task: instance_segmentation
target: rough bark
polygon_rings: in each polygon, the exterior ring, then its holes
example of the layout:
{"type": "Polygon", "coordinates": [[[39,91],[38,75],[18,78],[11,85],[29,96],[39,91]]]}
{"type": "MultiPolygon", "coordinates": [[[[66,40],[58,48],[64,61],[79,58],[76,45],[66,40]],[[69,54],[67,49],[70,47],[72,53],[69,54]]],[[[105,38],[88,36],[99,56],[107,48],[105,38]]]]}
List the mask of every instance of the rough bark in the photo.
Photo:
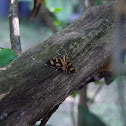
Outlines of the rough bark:
{"type": "Polygon", "coordinates": [[[85,14],[61,31],[56,33],[41,43],[37,45],[25,52],[9,65],[5,67],[0,69],[0,98],[1,96],[0,105],[0,126],[29,126],[34,124],[39,119],[47,117],[53,109],[63,102],[66,97],[67,97],[79,88],[83,83],[87,81],[91,75],[109,62],[111,57],[114,46],[114,17],[113,4],[103,6],[99,6],[88,9],[85,14]],[[62,54],[66,52],[63,50],[66,50],[70,57],[76,70],[76,74],[63,73],[56,71],[52,68],[45,66],[44,64],[47,60],[58,56],[57,51],[62,54]]]}

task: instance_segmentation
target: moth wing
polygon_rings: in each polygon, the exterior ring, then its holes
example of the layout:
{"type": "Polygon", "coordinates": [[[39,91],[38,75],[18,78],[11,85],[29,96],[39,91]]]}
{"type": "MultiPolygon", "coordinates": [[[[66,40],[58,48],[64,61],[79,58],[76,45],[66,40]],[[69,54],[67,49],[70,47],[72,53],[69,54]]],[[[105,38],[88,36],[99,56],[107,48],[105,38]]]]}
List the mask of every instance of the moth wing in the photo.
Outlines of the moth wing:
{"type": "Polygon", "coordinates": [[[56,68],[58,70],[62,70],[62,61],[61,63],[62,59],[63,58],[58,58],[54,59],[46,61],[46,63],[44,63],[48,66],[51,66],[56,68]]]}
{"type": "Polygon", "coordinates": [[[48,60],[48,62],[47,60],[45,64],[48,66],[55,66],[55,60],[48,60]]]}
{"type": "Polygon", "coordinates": [[[74,74],[75,73],[75,69],[72,64],[71,62],[67,62],[67,68],[70,73],[74,74]]]}

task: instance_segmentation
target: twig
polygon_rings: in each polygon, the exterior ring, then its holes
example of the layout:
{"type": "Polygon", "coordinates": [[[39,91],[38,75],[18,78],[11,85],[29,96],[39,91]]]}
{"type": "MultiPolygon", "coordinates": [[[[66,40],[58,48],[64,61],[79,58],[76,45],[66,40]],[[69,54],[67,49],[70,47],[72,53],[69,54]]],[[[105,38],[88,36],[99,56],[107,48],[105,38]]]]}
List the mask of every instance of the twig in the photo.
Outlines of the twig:
{"type": "Polygon", "coordinates": [[[22,52],[21,47],[20,39],[19,24],[18,9],[18,0],[9,0],[10,4],[9,5],[9,16],[8,14],[10,29],[10,36],[11,46],[12,50],[16,52],[18,54],[20,54],[22,52]]]}
{"type": "Polygon", "coordinates": [[[101,82],[101,83],[95,92],[93,96],[90,101],[90,103],[94,103],[93,102],[97,95],[100,91],[102,88],[104,84],[104,82],[101,82]]]}
{"type": "Polygon", "coordinates": [[[41,13],[43,17],[42,17],[45,22],[50,30],[54,33],[57,32],[56,26],[53,24],[53,17],[51,13],[50,11],[49,13],[49,11],[45,5],[43,4],[41,9],[40,10],[41,13]]]}
{"type": "Polygon", "coordinates": [[[71,111],[70,115],[71,113],[71,118],[73,126],[76,126],[77,124],[74,116],[74,112],[73,109],[74,111],[75,100],[75,98],[73,102],[72,100],[71,107],[71,111]]]}

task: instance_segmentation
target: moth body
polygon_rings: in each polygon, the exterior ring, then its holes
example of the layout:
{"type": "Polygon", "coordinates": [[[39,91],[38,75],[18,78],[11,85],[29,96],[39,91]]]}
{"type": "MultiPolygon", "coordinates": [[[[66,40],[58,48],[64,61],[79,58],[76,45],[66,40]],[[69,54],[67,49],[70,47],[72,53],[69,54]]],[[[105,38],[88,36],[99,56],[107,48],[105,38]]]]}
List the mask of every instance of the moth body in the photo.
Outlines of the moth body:
{"type": "Polygon", "coordinates": [[[75,74],[75,70],[74,67],[73,67],[69,57],[67,55],[63,55],[63,57],[52,59],[54,60],[48,60],[46,63],[47,66],[52,66],[56,68],[58,70],[62,71],[66,73],[68,72],[73,74],[74,72],[75,74]]]}

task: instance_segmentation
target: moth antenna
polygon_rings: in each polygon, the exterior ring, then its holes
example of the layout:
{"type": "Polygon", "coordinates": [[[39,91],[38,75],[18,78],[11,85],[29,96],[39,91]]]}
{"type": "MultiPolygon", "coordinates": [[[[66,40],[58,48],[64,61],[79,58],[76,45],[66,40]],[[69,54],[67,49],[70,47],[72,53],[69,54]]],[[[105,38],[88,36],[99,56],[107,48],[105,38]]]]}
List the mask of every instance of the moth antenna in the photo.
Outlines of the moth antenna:
{"type": "Polygon", "coordinates": [[[58,52],[55,53],[59,54],[57,55],[64,56],[58,52]]]}
{"type": "Polygon", "coordinates": [[[48,66],[45,62],[44,65],[44,66],[48,66]]]}
{"type": "Polygon", "coordinates": [[[57,71],[59,69],[63,67],[59,67],[56,69],[54,70],[57,71]]]}

